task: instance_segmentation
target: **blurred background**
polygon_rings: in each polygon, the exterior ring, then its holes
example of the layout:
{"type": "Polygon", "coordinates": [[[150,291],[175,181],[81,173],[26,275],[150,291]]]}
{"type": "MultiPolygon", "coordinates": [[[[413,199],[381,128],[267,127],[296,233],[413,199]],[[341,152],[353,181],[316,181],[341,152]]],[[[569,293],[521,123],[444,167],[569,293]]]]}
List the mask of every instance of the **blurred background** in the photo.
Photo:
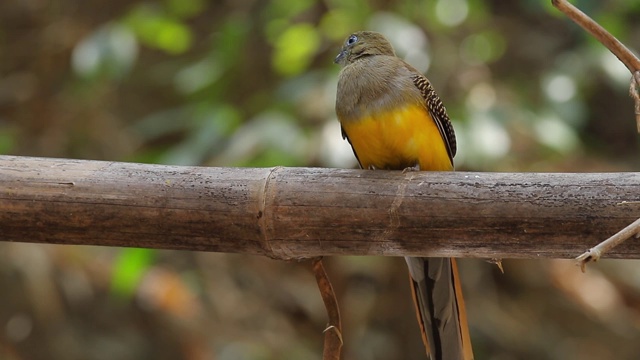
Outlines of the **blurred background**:
{"type": "MultiPolygon", "coordinates": [[[[630,74],[617,59],[543,0],[320,1],[314,0],[160,0],[5,0],[0,3],[0,154],[57,157],[184,165],[265,167],[280,166],[356,167],[349,145],[342,140],[333,109],[338,69],[332,62],[344,38],[352,31],[366,29],[381,31],[393,42],[399,55],[428,75],[446,105],[457,132],[459,146],[457,170],[568,172],[637,171],[640,165],[632,102],[628,95],[630,74]]],[[[326,316],[308,262],[290,263],[242,255],[136,249],[0,243],[0,359],[320,359],[326,316]]],[[[584,274],[569,260],[504,261],[505,274],[481,259],[464,259],[460,262],[476,359],[636,359],[640,350],[640,262],[601,260],[584,274]]],[[[404,261],[398,258],[344,257],[326,259],[338,295],[344,322],[344,359],[425,359],[413,310],[404,261]]],[[[576,4],[632,48],[640,48],[640,2],[579,0],[576,4]]]]}

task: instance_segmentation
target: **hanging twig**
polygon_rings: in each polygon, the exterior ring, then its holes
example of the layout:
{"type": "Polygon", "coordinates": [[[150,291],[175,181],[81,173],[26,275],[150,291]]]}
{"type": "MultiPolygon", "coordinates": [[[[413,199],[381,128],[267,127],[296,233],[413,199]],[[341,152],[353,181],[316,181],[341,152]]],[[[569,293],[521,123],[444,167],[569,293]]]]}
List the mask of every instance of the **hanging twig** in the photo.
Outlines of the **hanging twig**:
{"type": "Polygon", "coordinates": [[[323,355],[323,360],[339,360],[342,346],[343,345],[341,319],[337,300],[333,288],[322,263],[322,257],[312,259],[312,268],[324,303],[326,308],[329,320],[327,328],[324,330],[325,336],[323,355]]]}

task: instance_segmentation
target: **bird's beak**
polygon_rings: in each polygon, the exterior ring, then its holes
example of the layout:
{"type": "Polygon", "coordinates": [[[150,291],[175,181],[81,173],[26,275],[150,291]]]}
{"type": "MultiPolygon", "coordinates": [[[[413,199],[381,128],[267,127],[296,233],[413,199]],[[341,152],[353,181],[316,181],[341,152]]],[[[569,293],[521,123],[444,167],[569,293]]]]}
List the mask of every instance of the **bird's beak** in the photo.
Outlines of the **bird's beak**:
{"type": "Polygon", "coordinates": [[[346,55],[346,50],[343,48],[340,52],[336,57],[334,60],[334,63],[338,64],[342,64],[343,61],[346,55]]]}

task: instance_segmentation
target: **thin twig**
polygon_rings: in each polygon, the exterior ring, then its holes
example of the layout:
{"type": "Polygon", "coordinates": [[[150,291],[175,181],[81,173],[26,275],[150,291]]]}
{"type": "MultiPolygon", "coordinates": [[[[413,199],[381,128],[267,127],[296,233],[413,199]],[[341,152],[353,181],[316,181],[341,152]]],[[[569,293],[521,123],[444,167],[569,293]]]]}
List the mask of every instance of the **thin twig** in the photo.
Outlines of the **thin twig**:
{"type": "Polygon", "coordinates": [[[551,4],[591,34],[617,57],[622,61],[632,74],[640,69],[640,60],[624,45],[605,29],[580,10],[565,0],[553,0],[551,4]]]}
{"type": "Polygon", "coordinates": [[[628,69],[632,73],[632,78],[630,88],[630,94],[634,101],[635,113],[635,117],[637,128],[637,132],[640,133],[640,97],[638,94],[638,85],[640,85],[640,59],[636,56],[623,44],[609,32],[583,12],[565,0],[552,0],[553,7],[555,7],[592,35],[616,56],[628,69]]]}
{"type": "Polygon", "coordinates": [[[602,256],[613,248],[631,237],[640,235],[640,218],[628,226],[609,238],[595,246],[576,258],[583,272],[585,271],[586,264],[593,261],[594,262],[598,260],[602,256]]]}
{"type": "Polygon", "coordinates": [[[324,303],[326,308],[329,320],[328,326],[324,331],[325,337],[323,355],[323,360],[339,360],[342,346],[343,345],[341,319],[338,305],[334,291],[330,281],[322,263],[322,257],[312,259],[312,268],[324,303]]]}

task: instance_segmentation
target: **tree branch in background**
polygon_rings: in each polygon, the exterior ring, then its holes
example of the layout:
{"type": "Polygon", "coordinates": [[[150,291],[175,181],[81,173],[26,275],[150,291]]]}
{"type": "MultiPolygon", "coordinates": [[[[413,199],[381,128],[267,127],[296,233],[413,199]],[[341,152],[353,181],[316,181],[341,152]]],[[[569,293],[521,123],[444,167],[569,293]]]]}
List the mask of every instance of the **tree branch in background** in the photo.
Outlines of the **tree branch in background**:
{"type": "Polygon", "coordinates": [[[342,346],[343,345],[341,320],[338,303],[331,283],[322,263],[322,256],[312,260],[312,269],[316,278],[317,284],[326,309],[329,321],[327,327],[324,331],[325,337],[323,355],[323,360],[339,360],[342,346]]]}
{"type": "Polygon", "coordinates": [[[552,4],[559,10],[591,34],[617,57],[620,59],[632,74],[640,69],[640,60],[631,51],[609,32],[583,12],[565,0],[552,0],[552,4]]]}
{"type": "Polygon", "coordinates": [[[632,75],[630,91],[630,96],[634,99],[637,130],[640,134],[640,97],[638,94],[638,84],[640,84],[640,60],[623,44],[609,32],[583,12],[565,0],[552,0],[553,7],[555,7],[592,35],[616,56],[628,69],[632,75]]]}

